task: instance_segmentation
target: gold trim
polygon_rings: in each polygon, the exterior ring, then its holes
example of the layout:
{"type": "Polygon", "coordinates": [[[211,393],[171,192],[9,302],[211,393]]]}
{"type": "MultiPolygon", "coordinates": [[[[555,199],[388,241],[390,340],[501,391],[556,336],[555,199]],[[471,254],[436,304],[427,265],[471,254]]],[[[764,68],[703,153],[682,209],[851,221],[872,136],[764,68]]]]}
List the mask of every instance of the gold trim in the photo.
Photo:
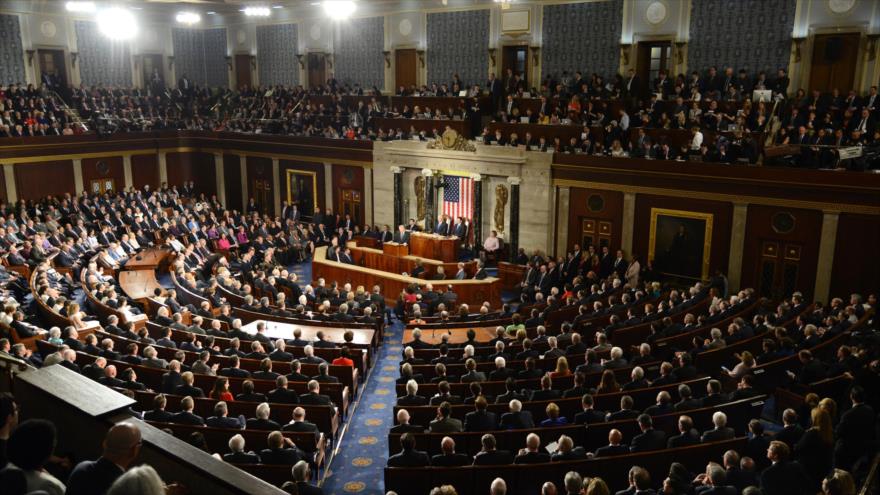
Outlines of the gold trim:
{"type": "Polygon", "coordinates": [[[712,193],[630,185],[584,181],[568,179],[554,179],[551,185],[562,187],[574,187],[592,189],[602,189],[637,194],[649,194],[734,203],[735,204],[749,204],[818,210],[871,215],[880,215],[880,207],[850,204],[823,202],[806,201],[791,199],[781,199],[769,197],[736,195],[720,193],[712,193]]]}
{"type": "MultiPolygon", "coordinates": [[[[705,213],[671,209],[655,208],[651,208],[648,261],[652,262],[654,261],[656,237],[656,228],[657,220],[660,215],[671,216],[701,220],[706,221],[706,226],[704,232],[704,238],[702,262],[702,280],[708,279],[711,250],[711,244],[714,214],[709,213],[705,213]]],[[[670,273],[671,275],[684,276],[680,275],[670,273]]]]}
{"type": "Polygon", "coordinates": [[[313,215],[318,212],[317,178],[316,172],[303,170],[286,169],[286,179],[287,201],[288,205],[292,204],[293,199],[291,194],[290,183],[291,175],[301,174],[310,176],[312,178],[313,192],[313,215]]]}

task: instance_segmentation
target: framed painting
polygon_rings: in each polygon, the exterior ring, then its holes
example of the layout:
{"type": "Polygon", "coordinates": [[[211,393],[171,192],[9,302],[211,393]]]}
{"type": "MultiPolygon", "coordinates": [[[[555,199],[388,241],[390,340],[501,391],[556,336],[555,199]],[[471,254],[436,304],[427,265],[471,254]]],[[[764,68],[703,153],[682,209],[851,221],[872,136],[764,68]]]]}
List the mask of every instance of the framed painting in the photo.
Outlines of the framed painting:
{"type": "Polygon", "coordinates": [[[652,260],[656,270],[668,275],[697,280],[708,280],[709,270],[713,221],[713,214],[707,213],[655,208],[651,208],[651,212],[648,259],[652,260]]]}
{"type": "Polygon", "coordinates": [[[304,215],[313,216],[318,210],[317,178],[315,172],[302,170],[287,169],[286,176],[287,200],[289,204],[296,204],[298,208],[304,215]]]}

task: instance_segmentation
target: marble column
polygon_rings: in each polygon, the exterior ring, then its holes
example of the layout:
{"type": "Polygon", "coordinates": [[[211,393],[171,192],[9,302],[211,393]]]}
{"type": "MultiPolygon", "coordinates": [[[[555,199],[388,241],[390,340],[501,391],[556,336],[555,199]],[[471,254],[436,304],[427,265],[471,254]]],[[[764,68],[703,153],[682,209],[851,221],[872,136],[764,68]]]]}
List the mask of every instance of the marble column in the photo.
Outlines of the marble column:
{"type": "Polygon", "coordinates": [[[227,208],[225,190],[225,181],[223,163],[223,153],[215,153],[214,156],[215,178],[215,184],[218,201],[225,207],[227,208]]]}
{"type": "Polygon", "coordinates": [[[5,181],[7,200],[9,204],[17,202],[17,190],[15,181],[14,164],[10,163],[3,163],[3,172],[5,181]]]}
{"type": "Polygon", "coordinates": [[[832,271],[838,228],[839,216],[840,212],[836,211],[823,211],[823,221],[819,238],[820,242],[813,299],[817,301],[828,301],[830,289],[832,271]]]}
{"type": "Polygon", "coordinates": [[[73,159],[72,162],[74,177],[74,186],[76,194],[79,194],[86,189],[85,188],[82,172],[82,164],[81,159],[73,159]]]}
{"type": "Polygon", "coordinates": [[[273,198],[274,215],[280,215],[282,210],[281,205],[281,188],[279,174],[280,176],[280,163],[278,158],[272,158],[272,176],[273,198]]]}
{"type": "MultiPolygon", "coordinates": [[[[633,233],[635,214],[635,207],[636,197],[635,193],[624,192],[621,231],[621,248],[626,255],[630,255],[632,251],[633,239],[633,233]]],[[[644,259],[647,259],[645,253],[640,253],[644,259]]],[[[610,251],[614,251],[613,245],[610,251]]]]}
{"type": "Polygon", "coordinates": [[[161,150],[158,155],[159,178],[160,186],[164,185],[168,185],[167,160],[167,152],[161,150]]]}
{"type": "Polygon", "coordinates": [[[239,155],[240,165],[240,181],[242,192],[242,206],[241,204],[242,211],[246,211],[249,199],[248,185],[247,176],[247,159],[246,155],[241,154],[243,155],[239,155]]]}
{"type": "Polygon", "coordinates": [[[557,194],[556,209],[556,216],[555,220],[557,235],[557,240],[555,248],[556,252],[556,256],[565,256],[567,251],[569,233],[568,231],[569,225],[570,191],[570,187],[566,186],[561,186],[556,188],[557,194]]]}
{"type": "Polygon", "coordinates": [[[742,260],[746,231],[748,203],[734,203],[732,220],[731,233],[730,250],[727,274],[729,292],[737,291],[740,289],[742,274],[742,260]]]}
{"type": "Polygon", "coordinates": [[[364,180],[364,218],[359,219],[357,220],[363,224],[367,224],[374,225],[374,211],[373,203],[374,199],[373,194],[373,168],[363,168],[364,180]]]}
{"type": "Polygon", "coordinates": [[[520,189],[521,177],[508,177],[507,181],[510,186],[510,237],[509,241],[510,249],[510,255],[509,259],[513,259],[516,255],[518,251],[519,245],[520,199],[520,189]]]}
{"type": "MultiPolygon", "coordinates": [[[[478,174],[473,177],[474,183],[474,217],[471,222],[473,231],[474,245],[477,246],[482,246],[482,217],[483,213],[482,208],[482,176],[478,174]]],[[[465,243],[467,243],[468,239],[464,239],[465,243]]]]}
{"type": "Polygon", "coordinates": [[[404,218],[403,207],[403,173],[404,169],[393,165],[390,169],[393,175],[393,225],[392,228],[395,233],[398,226],[404,223],[403,216],[404,218]]]}
{"type": "Polygon", "coordinates": [[[426,204],[424,223],[426,232],[430,232],[434,230],[434,223],[436,219],[435,215],[434,194],[435,189],[434,184],[434,171],[426,168],[422,169],[421,173],[425,178],[425,206],[426,204]]]}
{"type": "Polygon", "coordinates": [[[332,163],[325,162],[323,163],[324,169],[324,182],[325,186],[324,190],[325,202],[325,209],[330,207],[335,214],[336,210],[333,199],[333,184],[332,163]]]}
{"type": "Polygon", "coordinates": [[[132,155],[127,154],[123,156],[124,185],[124,187],[126,190],[133,187],[133,174],[131,158],[132,155]]]}

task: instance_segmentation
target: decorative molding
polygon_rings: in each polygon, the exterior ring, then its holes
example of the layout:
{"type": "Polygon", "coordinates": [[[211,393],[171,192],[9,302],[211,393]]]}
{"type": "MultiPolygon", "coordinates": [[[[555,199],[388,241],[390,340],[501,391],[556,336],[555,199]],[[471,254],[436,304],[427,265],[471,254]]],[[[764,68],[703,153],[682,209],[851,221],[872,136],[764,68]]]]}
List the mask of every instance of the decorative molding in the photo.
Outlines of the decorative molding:
{"type": "Polygon", "coordinates": [[[391,68],[391,52],[386,50],[382,52],[386,63],[386,68],[391,68]]]}
{"type": "Polygon", "coordinates": [[[494,48],[490,48],[489,47],[488,52],[491,62],[492,67],[496,67],[496,49],[494,48]]]}
{"type": "Polygon", "coordinates": [[[463,136],[458,134],[454,129],[447,128],[443,133],[440,139],[435,139],[427,144],[427,149],[435,149],[476,152],[476,147],[463,136]]]}
{"type": "Polygon", "coordinates": [[[518,186],[522,183],[522,178],[520,177],[515,177],[511,176],[506,178],[507,183],[511,185],[512,186],[518,186]]]}

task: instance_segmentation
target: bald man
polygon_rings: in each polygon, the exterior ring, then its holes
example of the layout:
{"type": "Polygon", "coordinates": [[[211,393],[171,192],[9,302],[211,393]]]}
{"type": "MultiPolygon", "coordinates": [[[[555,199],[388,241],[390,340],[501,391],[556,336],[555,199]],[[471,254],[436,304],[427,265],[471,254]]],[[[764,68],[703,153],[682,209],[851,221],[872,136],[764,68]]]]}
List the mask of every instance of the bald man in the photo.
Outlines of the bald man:
{"type": "Polygon", "coordinates": [[[128,423],[121,423],[112,427],[107,433],[103,442],[103,455],[95,461],[82,461],[74,469],[67,483],[67,494],[73,495],[102,494],[106,492],[117,478],[121,476],[135,460],[139,454],[141,446],[141,433],[135,425],[128,423]]]}
{"type": "Polygon", "coordinates": [[[595,453],[595,457],[622,455],[630,452],[629,447],[625,444],[622,443],[623,435],[618,429],[612,429],[609,433],[609,445],[598,448],[595,453]]]}
{"type": "Polygon", "coordinates": [[[471,465],[472,459],[466,455],[455,452],[455,442],[452,438],[447,436],[441,440],[441,454],[434,455],[431,459],[431,465],[435,466],[452,467],[471,465]]]}

